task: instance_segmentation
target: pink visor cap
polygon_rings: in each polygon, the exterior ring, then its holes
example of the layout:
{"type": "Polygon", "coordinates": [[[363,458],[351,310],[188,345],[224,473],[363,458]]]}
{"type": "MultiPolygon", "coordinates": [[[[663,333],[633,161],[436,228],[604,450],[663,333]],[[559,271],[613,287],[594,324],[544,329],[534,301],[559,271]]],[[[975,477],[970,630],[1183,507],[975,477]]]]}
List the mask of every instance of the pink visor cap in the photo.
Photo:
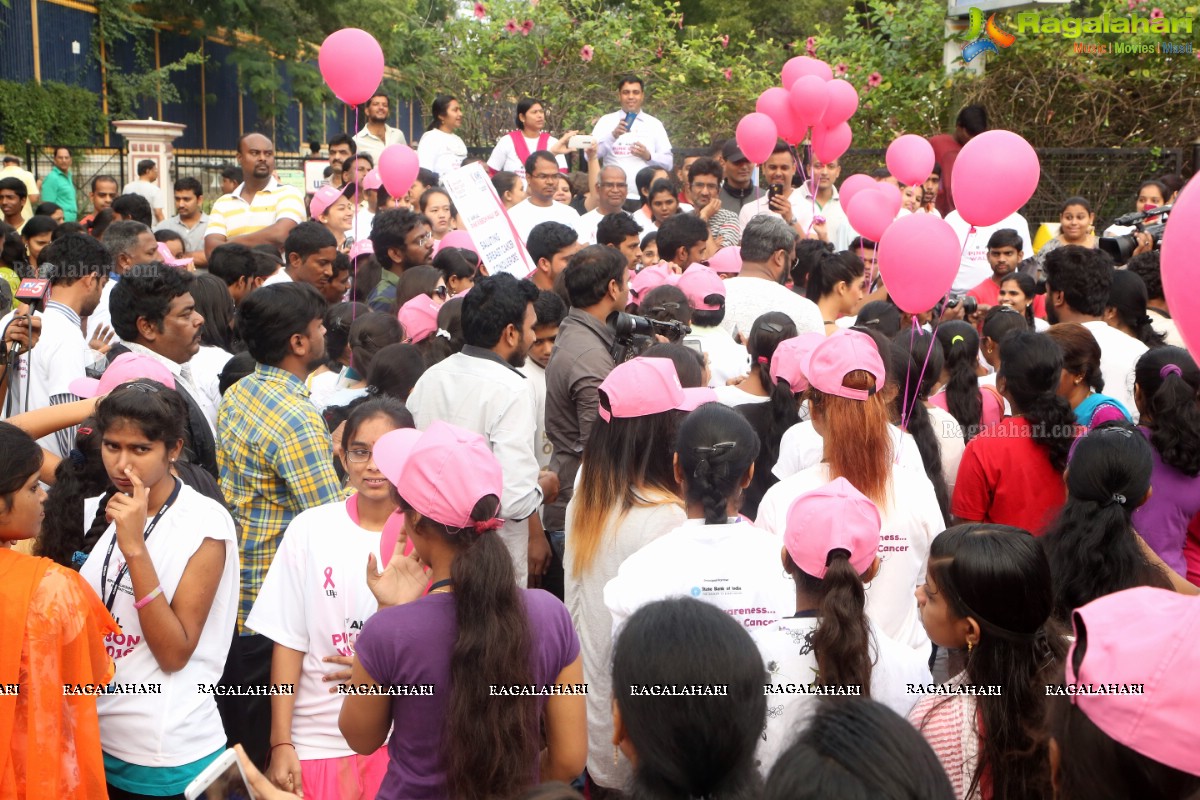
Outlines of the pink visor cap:
{"type": "Polygon", "coordinates": [[[719,249],[708,261],[709,267],[719,274],[740,274],[743,262],[740,253],[740,247],[731,247],[727,246],[719,249]]]}
{"type": "Polygon", "coordinates": [[[1094,724],[1115,741],[1152,760],[1193,775],[1200,775],[1200,751],[1195,742],[1195,721],[1200,705],[1195,689],[1195,666],[1200,663],[1200,598],[1152,587],[1138,587],[1103,596],[1077,609],[1072,616],[1076,639],[1067,652],[1065,667],[1067,684],[1144,684],[1143,694],[1074,694],[1071,700],[1094,724]],[[1075,669],[1076,650],[1082,641],[1086,644],[1079,668],[1075,669]]]}
{"type": "Polygon", "coordinates": [[[808,388],[809,384],[801,367],[810,352],[825,341],[827,337],[820,333],[806,333],[783,341],[778,344],[771,359],[769,373],[772,382],[778,383],[781,379],[787,381],[793,393],[797,394],[808,388]]]}
{"type": "Polygon", "coordinates": [[[392,431],[379,438],[373,448],[376,464],[408,504],[422,515],[453,529],[472,527],[479,533],[498,528],[500,521],[495,519],[478,523],[471,519],[471,513],[480,500],[490,495],[500,498],[503,490],[502,468],[482,436],[441,421],[436,421],[414,438],[411,429],[392,431]]]}
{"type": "Polygon", "coordinates": [[[84,377],[71,381],[68,387],[71,393],[83,399],[106,396],[120,385],[146,379],[152,380],[172,389],[177,388],[173,375],[167,367],[160,362],[148,356],[130,352],[119,355],[107,368],[100,379],[96,379],[84,377]]]}
{"type": "Polygon", "coordinates": [[[374,256],[374,246],[372,241],[368,237],[354,242],[349,253],[349,258],[352,262],[361,257],[366,256],[374,256]]]}
{"type": "Polygon", "coordinates": [[[325,185],[318,189],[310,202],[309,210],[310,216],[314,220],[323,214],[346,193],[347,187],[338,188],[329,185],[325,185]]]}
{"type": "Polygon", "coordinates": [[[186,269],[192,269],[194,260],[190,258],[175,258],[168,246],[165,242],[159,242],[156,247],[156,253],[158,258],[164,265],[175,268],[186,269]]]}
{"type": "Polygon", "coordinates": [[[800,357],[800,368],[810,385],[823,393],[853,400],[863,401],[884,388],[886,373],[884,364],[874,340],[868,334],[851,330],[839,330],[800,357]],[[847,373],[863,369],[875,378],[874,390],[861,390],[844,387],[843,382],[847,373]]]}
{"type": "Polygon", "coordinates": [[[361,184],[364,191],[372,191],[377,190],[383,185],[382,178],[377,167],[368,171],[364,177],[361,184]]]}
{"type": "Polygon", "coordinates": [[[718,400],[715,392],[708,387],[683,389],[673,362],[666,358],[638,357],[619,365],[610,372],[598,389],[608,403],[600,402],[597,413],[606,421],[616,418],[625,419],[646,416],[673,410],[690,411],[707,402],[718,400]]]}
{"type": "Polygon", "coordinates": [[[651,267],[644,268],[629,280],[629,291],[636,298],[644,297],[650,290],[666,284],[676,285],[678,277],[665,262],[651,267]]]}
{"type": "Polygon", "coordinates": [[[868,570],[876,557],[881,537],[881,516],[876,506],[844,478],[840,477],[822,487],[799,496],[791,505],[787,514],[784,536],[785,546],[794,563],[805,573],[816,578],[823,578],[826,574],[830,552],[841,549],[848,552],[850,566],[860,575],[868,570]]]}
{"type": "Polygon", "coordinates": [[[441,306],[428,295],[422,293],[417,295],[409,300],[399,309],[398,318],[403,328],[408,341],[415,344],[426,339],[437,331],[437,317],[441,306]]]}
{"type": "Polygon", "coordinates": [[[726,290],[723,282],[715,270],[701,264],[693,264],[676,280],[676,285],[684,294],[694,310],[709,311],[715,311],[724,308],[724,299],[726,295],[726,290]],[[711,302],[715,296],[719,296],[720,300],[711,302]]]}
{"type": "Polygon", "coordinates": [[[440,242],[440,249],[451,248],[456,248],[466,250],[476,254],[478,259],[478,247],[475,245],[468,232],[464,230],[455,230],[447,232],[440,242]]]}

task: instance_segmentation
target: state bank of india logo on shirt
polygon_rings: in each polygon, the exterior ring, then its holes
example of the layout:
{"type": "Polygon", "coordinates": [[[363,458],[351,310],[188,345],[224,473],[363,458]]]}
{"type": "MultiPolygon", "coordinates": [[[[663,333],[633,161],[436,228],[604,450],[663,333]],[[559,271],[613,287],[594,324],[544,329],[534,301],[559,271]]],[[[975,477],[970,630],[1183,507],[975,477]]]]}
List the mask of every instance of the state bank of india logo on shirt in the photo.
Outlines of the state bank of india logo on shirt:
{"type": "Polygon", "coordinates": [[[980,9],[972,7],[969,13],[970,27],[965,37],[969,42],[962,47],[962,56],[964,61],[968,63],[984,52],[1000,53],[998,48],[1007,48],[1014,44],[1017,37],[999,27],[994,13],[987,17],[985,25],[983,13],[980,9]]]}
{"type": "Polygon", "coordinates": [[[696,586],[691,589],[690,593],[692,597],[697,598],[701,597],[702,591],[699,586],[696,586]]]}

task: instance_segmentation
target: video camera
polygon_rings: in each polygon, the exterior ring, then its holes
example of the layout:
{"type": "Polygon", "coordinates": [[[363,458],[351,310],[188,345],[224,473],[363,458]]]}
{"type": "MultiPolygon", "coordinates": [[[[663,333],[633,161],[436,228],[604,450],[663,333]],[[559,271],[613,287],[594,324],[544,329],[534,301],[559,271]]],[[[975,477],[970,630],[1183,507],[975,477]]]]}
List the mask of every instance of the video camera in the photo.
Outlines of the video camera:
{"type": "Polygon", "coordinates": [[[1166,222],[1165,218],[1151,225],[1145,225],[1145,219],[1153,217],[1165,217],[1173,209],[1171,204],[1143,211],[1127,214],[1115,219],[1111,224],[1118,226],[1134,226],[1135,232],[1113,237],[1099,238],[1099,248],[1110,255],[1118,266],[1127,263],[1138,246],[1136,232],[1146,233],[1152,237],[1154,250],[1159,250],[1166,222]]]}
{"type": "Polygon", "coordinates": [[[692,332],[689,325],[676,321],[662,321],[617,311],[610,315],[607,321],[615,332],[615,339],[611,353],[615,364],[621,364],[639,355],[654,342],[654,336],[658,334],[675,341],[692,332]]]}

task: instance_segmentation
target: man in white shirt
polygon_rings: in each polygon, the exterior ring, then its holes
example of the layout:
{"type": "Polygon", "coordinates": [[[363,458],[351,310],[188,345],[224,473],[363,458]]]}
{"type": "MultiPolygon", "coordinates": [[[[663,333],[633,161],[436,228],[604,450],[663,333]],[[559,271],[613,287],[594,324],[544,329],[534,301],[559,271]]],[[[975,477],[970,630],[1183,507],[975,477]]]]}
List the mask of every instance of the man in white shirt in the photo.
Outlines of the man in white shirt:
{"type": "Polygon", "coordinates": [[[797,327],[798,333],[823,332],[824,326],[821,315],[815,303],[787,289],[783,284],[794,262],[798,233],[778,217],[760,216],[750,220],[743,232],[741,247],[742,267],[739,276],[725,280],[726,294],[726,314],[721,326],[736,339],[748,335],[755,320],[767,311],[780,311],[788,315],[797,327]]]}
{"type": "Polygon", "coordinates": [[[813,169],[819,183],[815,201],[808,182],[796,189],[792,188],[796,170],[795,161],[788,146],[780,140],[762,168],[763,178],[768,187],[768,194],[744,206],[739,219],[742,229],[755,216],[764,214],[780,217],[795,228],[800,237],[834,241],[843,218],[834,182],[840,173],[840,165],[835,161],[827,165],[816,161],[813,169]],[[816,224],[815,217],[826,219],[824,223],[816,224]]]}
{"type": "Polygon", "coordinates": [[[596,230],[602,218],[613,213],[624,213],[624,206],[628,191],[627,176],[619,166],[605,166],[599,173],[596,184],[598,206],[596,208],[582,215],[576,225],[581,244],[585,246],[597,243],[596,230]]]}
{"type": "MultiPolygon", "coordinates": [[[[635,75],[623,75],[618,81],[621,110],[602,116],[591,133],[598,143],[600,156],[606,165],[619,166],[627,176],[636,175],[641,169],[651,164],[660,166],[669,172],[673,164],[672,148],[664,127],[660,121],[642,110],[644,99],[644,81],[635,75]]],[[[627,210],[634,211],[641,203],[636,188],[631,181],[627,188],[627,210]]]]}
{"type": "Polygon", "coordinates": [[[1016,230],[1022,241],[1022,252],[1027,253],[1034,253],[1028,223],[1024,217],[1015,212],[994,225],[983,227],[977,227],[971,232],[972,226],[955,210],[946,216],[945,220],[954,230],[958,238],[962,252],[962,258],[958,272],[952,284],[952,291],[957,294],[964,294],[992,276],[993,271],[987,257],[987,244],[992,234],[998,230],[1007,228],[1016,230]]]}
{"type": "Polygon", "coordinates": [[[536,286],[503,273],[479,280],[465,297],[462,312],[464,348],[424,372],[407,401],[418,428],[424,429],[437,419],[483,435],[504,471],[504,487],[499,515],[505,522],[499,533],[512,556],[518,586],[525,587],[531,575],[540,576],[548,566],[551,553],[537,512],[543,501],[543,481],[553,494],[558,479],[550,473],[542,480],[534,441],[536,401],[528,379],[517,369],[524,365],[534,337],[536,286]]]}
{"type": "Polygon", "coordinates": [[[379,156],[386,147],[395,144],[405,144],[406,140],[402,131],[387,124],[390,113],[389,99],[386,94],[377,93],[368,100],[365,108],[366,124],[353,138],[358,152],[370,155],[373,163],[378,163],[379,156]]]}
{"type": "Polygon", "coordinates": [[[1047,320],[1052,324],[1065,323],[1080,323],[1092,333],[1101,349],[1101,372],[1104,382],[1104,393],[1120,401],[1137,422],[1138,415],[1134,395],[1135,369],[1138,359],[1149,349],[1142,342],[1107,324],[1103,318],[1108,301],[1114,269],[1111,258],[1100,250],[1067,244],[1050,251],[1045,258],[1047,320]]]}
{"type": "Polygon", "coordinates": [[[691,333],[684,342],[694,339],[702,349],[710,370],[711,378],[708,385],[714,388],[724,386],[732,379],[746,375],[749,370],[749,356],[744,345],[734,341],[730,333],[721,327],[725,314],[726,289],[724,283],[715,271],[701,264],[693,264],[679,278],[677,286],[687,298],[692,310],[690,325],[691,333]]]}
{"type": "Polygon", "coordinates": [[[33,207],[38,201],[40,194],[40,189],[34,176],[28,171],[21,167],[21,158],[10,153],[4,155],[0,169],[0,179],[10,177],[18,178],[26,186],[27,194],[27,201],[22,211],[23,219],[27,220],[33,216],[33,207]]]}
{"type": "Polygon", "coordinates": [[[155,221],[161,223],[165,215],[165,203],[162,189],[158,185],[159,172],[156,162],[150,159],[143,159],[136,165],[138,179],[129,183],[122,189],[122,194],[139,194],[149,202],[154,215],[155,221]]]}
{"type": "Polygon", "coordinates": [[[528,197],[506,212],[522,241],[527,241],[533,228],[540,223],[550,221],[558,222],[576,229],[580,218],[578,213],[571,207],[553,200],[560,176],[554,155],[547,151],[536,151],[530,155],[526,162],[528,185],[528,197]]]}

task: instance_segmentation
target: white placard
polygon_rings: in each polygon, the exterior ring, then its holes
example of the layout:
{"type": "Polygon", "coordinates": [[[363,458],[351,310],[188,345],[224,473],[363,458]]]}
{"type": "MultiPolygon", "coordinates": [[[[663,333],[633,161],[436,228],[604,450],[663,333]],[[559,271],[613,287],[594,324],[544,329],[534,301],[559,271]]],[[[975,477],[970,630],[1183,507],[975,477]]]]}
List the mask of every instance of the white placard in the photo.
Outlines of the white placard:
{"type": "Polygon", "coordinates": [[[482,164],[477,162],[442,175],[441,180],[443,186],[449,193],[488,273],[493,275],[504,271],[522,279],[534,270],[534,266],[521,238],[509,218],[504,205],[482,164]]]}
{"type": "Polygon", "coordinates": [[[324,176],[324,170],[331,165],[328,159],[311,159],[304,162],[304,181],[306,194],[312,195],[324,185],[329,184],[329,179],[324,176]]]}

